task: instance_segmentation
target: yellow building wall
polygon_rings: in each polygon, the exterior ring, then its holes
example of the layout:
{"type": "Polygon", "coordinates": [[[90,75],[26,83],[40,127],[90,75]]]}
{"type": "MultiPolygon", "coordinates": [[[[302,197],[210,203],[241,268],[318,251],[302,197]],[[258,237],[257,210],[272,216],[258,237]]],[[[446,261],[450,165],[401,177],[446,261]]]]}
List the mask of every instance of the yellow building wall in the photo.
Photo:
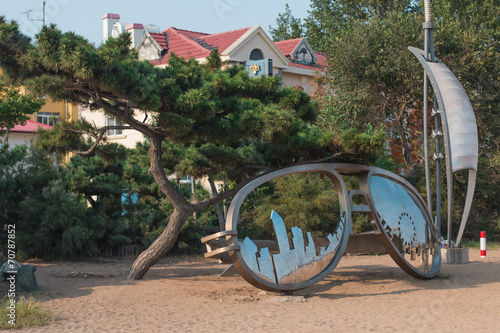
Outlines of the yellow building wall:
{"type": "Polygon", "coordinates": [[[45,105],[39,110],[41,111],[36,112],[31,115],[30,120],[37,121],[37,112],[50,113],[54,113],[59,115],[59,119],[63,120],[72,121],[78,121],[78,105],[74,103],[70,103],[63,101],[57,101],[52,100],[48,95],[45,99],[45,105]]]}
{"type": "MultiPolygon", "coordinates": [[[[61,102],[56,102],[51,99],[48,95],[45,99],[45,104],[40,111],[35,112],[30,116],[30,120],[37,121],[37,113],[40,112],[53,113],[57,113],[60,119],[65,119],[69,121],[74,121],[78,120],[78,105],[73,103],[61,102]]],[[[26,91],[23,86],[19,89],[23,94],[26,91]]],[[[4,74],[3,73],[0,67],[0,75],[4,74]]]]}

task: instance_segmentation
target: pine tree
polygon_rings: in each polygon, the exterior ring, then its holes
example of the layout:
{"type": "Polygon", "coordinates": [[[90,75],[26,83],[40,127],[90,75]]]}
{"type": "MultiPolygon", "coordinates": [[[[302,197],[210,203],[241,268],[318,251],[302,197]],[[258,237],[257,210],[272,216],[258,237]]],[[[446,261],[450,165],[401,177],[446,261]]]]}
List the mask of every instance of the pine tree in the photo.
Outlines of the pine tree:
{"type": "MultiPolygon", "coordinates": [[[[48,93],[51,97],[85,105],[94,110],[102,110],[120,120],[124,128],[132,128],[144,134],[149,140],[149,172],[154,178],[162,194],[170,201],[174,208],[167,226],[149,248],[138,257],[129,274],[129,279],[141,279],[150,267],[171,249],[189,216],[234,195],[239,189],[264,171],[293,164],[309,159],[326,158],[332,144],[316,127],[308,125],[316,118],[316,109],[305,92],[290,88],[280,89],[278,79],[265,77],[250,79],[243,67],[217,68],[198,63],[195,59],[185,60],[172,55],[166,68],[157,68],[149,63],[137,60],[137,53],[129,51],[129,37],[126,33],[115,39],[111,38],[98,48],[74,33],[63,33],[54,26],[45,26],[37,36],[37,45],[30,44],[19,31],[16,23],[4,23],[0,25],[0,65],[13,82],[20,82],[36,93],[48,93]],[[168,172],[213,178],[221,175],[237,183],[233,188],[199,201],[189,202],[167,179],[168,172]],[[134,112],[139,109],[148,114],[151,123],[134,118],[134,112]]],[[[101,138],[105,128],[94,133],[97,140],[101,138]]],[[[80,135],[80,130],[67,132],[80,135]]]]}

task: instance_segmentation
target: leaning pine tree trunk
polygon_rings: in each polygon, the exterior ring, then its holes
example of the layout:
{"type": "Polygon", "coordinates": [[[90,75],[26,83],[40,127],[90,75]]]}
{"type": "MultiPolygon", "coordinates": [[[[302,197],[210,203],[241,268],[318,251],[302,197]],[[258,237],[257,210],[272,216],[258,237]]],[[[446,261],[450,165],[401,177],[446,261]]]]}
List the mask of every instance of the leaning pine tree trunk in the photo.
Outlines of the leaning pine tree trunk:
{"type": "Polygon", "coordinates": [[[128,280],[135,280],[142,279],[150,267],[160,260],[174,245],[181,231],[182,226],[185,224],[190,214],[201,210],[211,205],[216,204],[225,199],[236,194],[242,187],[254,179],[254,177],[247,178],[235,186],[230,190],[225,191],[223,195],[214,193],[213,197],[204,200],[195,204],[187,202],[181,194],[177,192],[168,179],[162,166],[161,159],[161,142],[162,138],[158,136],[150,136],[150,148],[149,152],[151,165],[149,171],[157,183],[160,189],[174,207],[174,211],[171,215],[167,226],[163,232],[153,243],[150,247],[141,253],[133,264],[128,276],[128,280]]]}
{"type": "Polygon", "coordinates": [[[174,211],[170,216],[169,221],[165,229],[159,237],[155,240],[151,246],[140,254],[133,264],[128,276],[128,280],[135,280],[142,279],[150,267],[160,260],[174,245],[181,231],[182,226],[186,223],[189,215],[197,210],[189,203],[177,192],[168,179],[163,168],[161,160],[161,146],[162,136],[151,136],[149,153],[150,155],[150,163],[149,173],[153,176],[159,187],[174,207],[174,211]]]}
{"type": "Polygon", "coordinates": [[[165,256],[174,245],[180,233],[182,227],[187,220],[192,211],[181,207],[182,208],[175,208],[173,213],[171,215],[167,226],[163,232],[153,243],[150,247],[141,253],[135,261],[128,275],[128,280],[137,280],[142,279],[150,267],[160,260],[164,256],[165,256]]]}

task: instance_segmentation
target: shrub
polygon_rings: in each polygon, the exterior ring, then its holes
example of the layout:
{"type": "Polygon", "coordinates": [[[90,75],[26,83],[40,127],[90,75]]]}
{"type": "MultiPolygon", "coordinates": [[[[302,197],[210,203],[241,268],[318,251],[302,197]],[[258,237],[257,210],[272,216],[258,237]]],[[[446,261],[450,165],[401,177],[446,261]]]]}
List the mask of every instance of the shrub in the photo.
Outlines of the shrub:
{"type": "Polygon", "coordinates": [[[12,319],[7,315],[11,313],[8,307],[11,304],[9,299],[4,299],[0,304],[0,329],[19,329],[40,326],[44,326],[52,324],[54,321],[54,315],[50,309],[46,308],[39,302],[30,297],[29,298],[21,297],[15,301],[15,326],[8,322],[12,319]]]}

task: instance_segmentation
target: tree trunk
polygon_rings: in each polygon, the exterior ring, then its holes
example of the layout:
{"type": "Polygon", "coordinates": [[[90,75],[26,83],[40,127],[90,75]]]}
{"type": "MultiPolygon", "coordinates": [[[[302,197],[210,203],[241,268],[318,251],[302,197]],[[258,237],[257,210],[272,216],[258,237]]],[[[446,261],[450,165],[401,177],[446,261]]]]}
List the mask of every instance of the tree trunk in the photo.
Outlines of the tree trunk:
{"type": "Polygon", "coordinates": [[[140,254],[133,264],[128,276],[128,280],[137,280],[142,279],[150,267],[159,261],[162,257],[166,255],[173,246],[179,235],[182,227],[183,226],[192,210],[187,207],[176,207],[170,217],[168,225],[160,236],[155,240],[151,246],[140,254]]]}
{"type": "Polygon", "coordinates": [[[413,157],[411,151],[410,146],[406,138],[406,134],[405,127],[403,123],[404,119],[400,116],[395,113],[396,117],[396,122],[403,149],[403,156],[406,162],[409,166],[413,163],[413,157]]]}
{"type": "Polygon", "coordinates": [[[163,138],[161,135],[153,135],[149,137],[150,141],[150,147],[149,151],[150,157],[150,165],[149,172],[154,178],[162,192],[172,204],[174,207],[174,211],[170,216],[169,223],[161,235],[155,240],[151,246],[140,254],[133,264],[127,278],[130,280],[137,280],[142,279],[150,267],[160,260],[172,248],[180,233],[182,227],[186,222],[189,215],[211,205],[216,204],[228,197],[234,195],[246,184],[253,180],[254,177],[248,178],[242,181],[232,189],[219,194],[215,194],[210,198],[194,204],[188,202],[175,188],[168,179],[161,162],[161,142],[163,138]]]}
{"type": "MultiPolygon", "coordinates": [[[[191,187],[192,199],[193,201],[197,201],[195,187],[195,180],[194,176],[192,176],[190,177],[191,181],[191,187]]],[[[193,212],[193,217],[196,221],[197,215],[197,213],[195,212],[193,212]]]]}
{"type": "Polygon", "coordinates": [[[149,151],[150,157],[150,164],[149,173],[153,176],[159,187],[174,207],[174,211],[170,216],[169,223],[163,232],[153,243],[150,247],[141,253],[134,263],[128,275],[128,280],[135,280],[142,279],[150,267],[160,260],[172,247],[175,243],[183,225],[187,220],[189,215],[197,210],[181,195],[177,192],[168,179],[161,162],[161,143],[163,138],[160,136],[152,136],[150,139],[150,147],[149,151]]]}
{"type": "MultiPolygon", "coordinates": [[[[220,202],[215,205],[218,218],[219,225],[220,227],[220,231],[225,231],[225,223],[224,214],[222,210],[220,202]]],[[[213,180],[209,178],[209,180],[208,180],[212,191],[212,195],[216,195],[218,192],[216,188],[215,184],[213,180]]]]}

